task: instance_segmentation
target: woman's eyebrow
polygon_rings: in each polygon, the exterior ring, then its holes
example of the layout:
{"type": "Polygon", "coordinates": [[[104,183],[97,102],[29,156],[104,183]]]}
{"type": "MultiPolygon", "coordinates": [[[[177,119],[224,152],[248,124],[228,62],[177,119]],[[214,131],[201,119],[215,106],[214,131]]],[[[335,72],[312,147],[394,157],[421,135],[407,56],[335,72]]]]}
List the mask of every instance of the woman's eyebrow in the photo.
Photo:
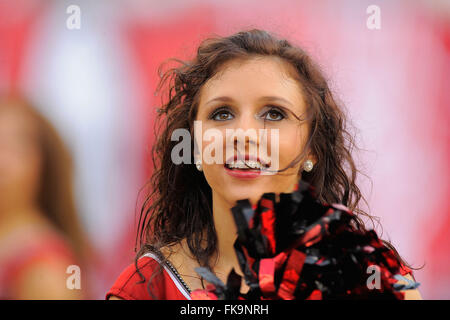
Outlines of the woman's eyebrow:
{"type": "Polygon", "coordinates": [[[232,97],[224,96],[220,96],[215,98],[214,98],[206,102],[205,105],[207,105],[213,102],[219,101],[222,102],[234,102],[234,99],[230,98],[232,97]]]}
{"type": "Polygon", "coordinates": [[[258,99],[261,101],[267,101],[278,102],[285,103],[291,106],[294,106],[293,103],[292,103],[286,99],[278,96],[265,96],[258,99]]]}
{"type": "MultiPolygon", "coordinates": [[[[281,97],[275,96],[264,96],[258,99],[260,101],[265,101],[280,102],[288,104],[291,106],[293,106],[293,104],[289,101],[281,97]]],[[[205,103],[205,105],[207,105],[213,102],[219,101],[222,102],[234,102],[234,99],[228,96],[220,96],[212,99],[205,103]]]]}

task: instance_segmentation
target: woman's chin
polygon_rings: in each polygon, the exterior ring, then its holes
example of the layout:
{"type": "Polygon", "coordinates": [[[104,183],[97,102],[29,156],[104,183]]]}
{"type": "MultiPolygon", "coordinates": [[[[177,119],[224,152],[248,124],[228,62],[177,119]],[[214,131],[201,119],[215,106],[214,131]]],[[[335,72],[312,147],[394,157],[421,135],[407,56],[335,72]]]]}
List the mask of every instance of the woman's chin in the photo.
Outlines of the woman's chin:
{"type": "Polygon", "coordinates": [[[253,205],[257,204],[261,197],[265,192],[261,190],[255,190],[255,191],[246,189],[248,190],[242,190],[242,192],[236,192],[239,190],[235,190],[234,189],[232,193],[227,195],[226,198],[227,198],[229,203],[230,203],[234,206],[238,200],[241,200],[248,199],[252,205],[253,205]]]}

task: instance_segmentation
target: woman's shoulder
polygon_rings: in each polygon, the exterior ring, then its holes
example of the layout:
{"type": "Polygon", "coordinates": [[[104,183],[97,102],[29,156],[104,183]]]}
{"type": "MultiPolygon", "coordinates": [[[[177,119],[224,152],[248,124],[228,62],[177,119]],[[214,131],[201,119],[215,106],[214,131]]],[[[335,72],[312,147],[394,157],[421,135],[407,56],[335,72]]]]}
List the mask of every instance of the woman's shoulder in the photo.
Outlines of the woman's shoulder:
{"type": "Polygon", "coordinates": [[[151,277],[160,279],[160,276],[157,277],[158,273],[159,263],[154,259],[148,256],[143,256],[138,259],[137,263],[131,263],[123,270],[106,295],[106,300],[111,296],[115,296],[127,300],[139,300],[152,299],[147,289],[147,283],[151,277]]]}
{"type": "Polygon", "coordinates": [[[148,253],[141,256],[136,263],[134,262],[127,266],[118,277],[110,289],[106,294],[106,300],[113,296],[126,300],[183,300],[188,298],[179,290],[177,285],[166,269],[161,263],[157,256],[151,253],[148,253]]]}

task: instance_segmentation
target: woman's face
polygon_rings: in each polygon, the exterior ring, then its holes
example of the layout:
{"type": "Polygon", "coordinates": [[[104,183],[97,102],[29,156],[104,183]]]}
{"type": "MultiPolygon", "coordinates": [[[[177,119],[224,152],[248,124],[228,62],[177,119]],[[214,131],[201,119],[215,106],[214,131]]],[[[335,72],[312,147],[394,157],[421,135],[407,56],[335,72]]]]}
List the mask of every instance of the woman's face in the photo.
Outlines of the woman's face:
{"type": "Polygon", "coordinates": [[[278,169],[285,168],[304,151],[309,132],[308,122],[298,120],[306,116],[306,108],[300,84],[289,75],[296,71],[291,65],[280,59],[272,57],[260,57],[242,61],[233,60],[224,65],[219,73],[205,83],[200,92],[196,120],[201,122],[203,134],[210,128],[222,133],[222,158],[220,163],[208,163],[205,159],[206,154],[215,154],[208,145],[216,141],[203,138],[201,150],[203,157],[202,167],[205,177],[213,192],[213,201],[219,200],[231,206],[239,199],[249,199],[254,205],[265,192],[291,192],[300,177],[301,167],[306,158],[314,161],[311,157],[305,157],[293,167],[283,172],[272,174],[262,174],[260,167],[271,166],[278,160],[278,169]],[[260,148],[265,148],[268,157],[260,156],[252,162],[247,162],[241,170],[239,160],[230,165],[238,153],[244,159],[244,155],[263,155],[260,148]],[[231,135],[241,128],[243,132],[255,132],[259,133],[259,129],[267,129],[266,147],[259,134],[254,138],[249,137],[239,139],[242,135],[231,135]],[[278,132],[278,143],[272,134],[278,132]],[[276,154],[275,149],[278,153],[278,159],[274,158],[276,154]],[[255,169],[250,169],[248,165],[255,169]]]}
{"type": "Polygon", "coordinates": [[[4,105],[0,107],[0,204],[6,202],[13,205],[33,201],[35,197],[38,188],[41,170],[41,154],[38,135],[39,131],[37,126],[31,117],[19,106],[13,105],[4,105]]]}

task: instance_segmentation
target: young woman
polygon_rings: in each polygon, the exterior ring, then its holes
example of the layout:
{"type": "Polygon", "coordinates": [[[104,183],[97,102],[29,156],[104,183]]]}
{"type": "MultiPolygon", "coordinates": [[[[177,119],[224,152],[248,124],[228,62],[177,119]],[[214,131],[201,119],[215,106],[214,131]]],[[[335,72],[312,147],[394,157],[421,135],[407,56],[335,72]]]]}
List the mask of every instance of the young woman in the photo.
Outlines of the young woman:
{"type": "Polygon", "coordinates": [[[84,271],[83,264],[88,258],[88,242],[83,232],[77,215],[73,195],[71,157],[59,136],[51,124],[26,101],[19,97],[0,97],[0,299],[78,299],[87,298],[87,291],[84,281],[79,290],[67,288],[67,280],[70,274],[66,273],[70,265],[77,265],[84,271]]]}
{"type": "MultiPolygon", "coordinates": [[[[271,192],[278,194],[292,192],[300,179],[310,183],[316,190],[321,203],[343,203],[360,217],[372,218],[360,209],[360,200],[364,200],[355,182],[357,171],[351,153],[353,141],[346,129],[345,115],[336,102],[322,73],[303,50],[264,31],[251,30],[224,37],[210,38],[201,43],[194,59],[164,73],[159,89],[168,84],[168,100],[159,111],[157,141],[154,147],[154,173],[152,177],[152,190],[145,202],[141,214],[139,236],[141,246],[134,263],[122,273],[105,297],[113,299],[190,299],[191,290],[204,288],[206,282],[194,272],[196,267],[207,266],[224,282],[232,268],[242,275],[233,246],[236,239],[236,229],[230,209],[241,199],[249,199],[254,205],[264,193],[271,192]],[[203,132],[211,128],[223,134],[222,161],[187,164],[174,164],[172,151],[177,142],[171,141],[172,134],[176,129],[185,128],[194,133],[194,121],[201,123],[203,132]],[[247,156],[251,147],[261,148],[262,139],[237,139],[233,136],[233,143],[228,143],[228,129],[257,130],[261,129],[278,130],[278,169],[275,174],[258,174],[267,166],[271,159],[255,158],[240,168],[229,164],[228,151],[244,150],[247,156]]],[[[421,298],[418,290],[408,290],[406,298],[421,298]]],[[[204,154],[212,141],[204,139],[200,149],[204,154]]],[[[410,270],[404,262],[406,278],[412,279],[410,270]]],[[[192,141],[191,159],[194,163],[194,141],[192,141]]],[[[401,261],[400,256],[390,244],[385,242],[401,261]]],[[[243,280],[241,292],[246,292],[248,287],[243,280]]],[[[275,141],[268,139],[268,151],[275,141]]]]}

